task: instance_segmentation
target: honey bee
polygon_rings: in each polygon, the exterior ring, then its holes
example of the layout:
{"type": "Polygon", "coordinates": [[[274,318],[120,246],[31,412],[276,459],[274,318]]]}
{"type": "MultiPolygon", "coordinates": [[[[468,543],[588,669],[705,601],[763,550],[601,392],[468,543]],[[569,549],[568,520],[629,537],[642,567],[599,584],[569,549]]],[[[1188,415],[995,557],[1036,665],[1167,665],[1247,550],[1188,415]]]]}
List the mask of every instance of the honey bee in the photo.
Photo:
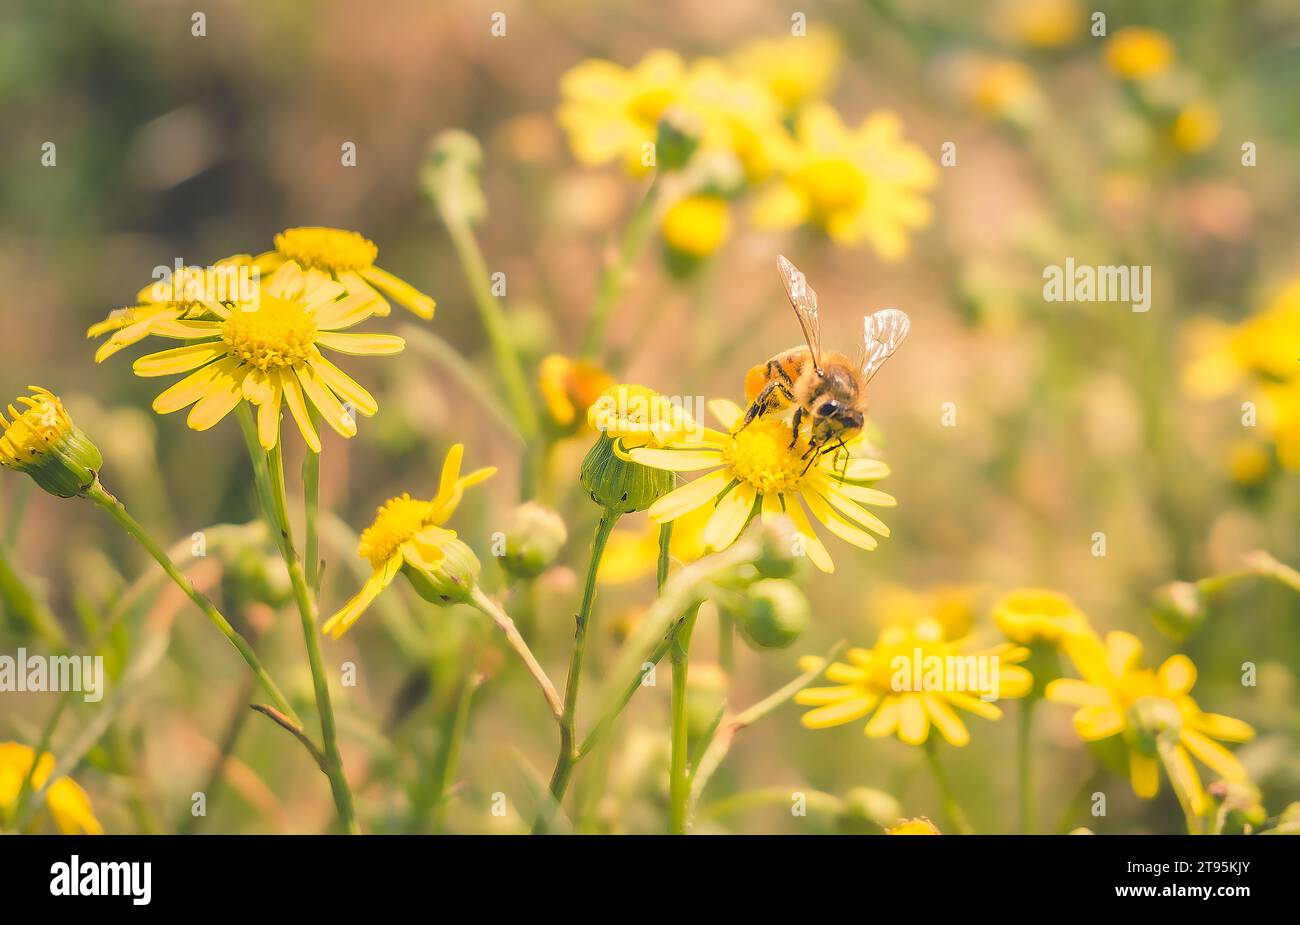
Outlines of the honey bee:
{"type": "Polygon", "coordinates": [[[798,269],[783,256],[778,256],[778,269],[807,343],[782,352],[751,368],[746,377],[746,398],[750,403],[738,432],[757,418],[795,406],[790,447],[797,443],[804,418],[809,419],[809,448],[805,454],[810,466],[820,453],[840,448],[862,429],[867,407],[867,385],[902,342],[910,329],[908,315],[890,307],[864,317],[864,346],[857,362],[841,353],[821,351],[817,296],[798,269]]]}

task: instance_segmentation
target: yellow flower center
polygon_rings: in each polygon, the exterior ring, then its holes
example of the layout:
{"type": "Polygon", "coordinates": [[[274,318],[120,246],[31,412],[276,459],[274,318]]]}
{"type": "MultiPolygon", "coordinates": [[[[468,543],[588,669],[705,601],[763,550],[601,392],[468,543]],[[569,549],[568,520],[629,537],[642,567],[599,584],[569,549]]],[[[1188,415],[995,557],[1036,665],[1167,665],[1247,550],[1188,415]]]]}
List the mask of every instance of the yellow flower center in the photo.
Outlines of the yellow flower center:
{"type": "Polygon", "coordinates": [[[300,227],[286,230],[275,237],[275,248],[285,259],[295,261],[302,266],[334,273],[365,270],[372,265],[378,254],[376,245],[358,233],[340,229],[316,227],[300,227]]]}
{"type": "Polygon", "coordinates": [[[802,480],[808,460],[800,458],[807,448],[802,438],[790,447],[791,429],[789,424],[777,419],[758,419],[735,436],[723,452],[723,459],[730,473],[734,478],[747,482],[762,494],[794,491],[802,480]]]}
{"type": "Polygon", "coordinates": [[[846,160],[831,158],[812,163],[800,170],[796,177],[796,182],[810,199],[815,211],[820,215],[855,211],[866,202],[868,191],[867,178],[860,169],[846,160]]]}
{"type": "Polygon", "coordinates": [[[426,522],[431,512],[430,502],[414,499],[405,494],[392,498],[379,508],[374,522],[362,532],[358,547],[358,555],[370,561],[373,567],[378,568],[396,553],[399,547],[426,526],[426,522]]]}
{"type": "Polygon", "coordinates": [[[273,367],[288,367],[305,361],[311,353],[317,329],[315,318],[301,302],[278,297],[262,292],[256,311],[234,310],[221,327],[221,338],[228,345],[230,353],[248,364],[265,371],[273,367]]]}

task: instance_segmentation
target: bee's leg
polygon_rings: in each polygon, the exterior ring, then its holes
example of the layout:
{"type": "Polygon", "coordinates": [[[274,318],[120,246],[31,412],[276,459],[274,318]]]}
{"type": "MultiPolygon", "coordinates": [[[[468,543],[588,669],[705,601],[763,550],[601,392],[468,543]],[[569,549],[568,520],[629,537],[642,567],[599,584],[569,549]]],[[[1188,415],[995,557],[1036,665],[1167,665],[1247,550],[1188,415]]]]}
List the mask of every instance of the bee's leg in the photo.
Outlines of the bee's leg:
{"type": "Polygon", "coordinates": [[[818,450],[820,446],[819,444],[810,444],[809,450],[801,458],[807,458],[805,466],[801,473],[801,476],[806,474],[814,462],[819,458],[821,454],[818,450]]]}
{"type": "Polygon", "coordinates": [[[767,413],[774,392],[779,392],[788,401],[793,402],[794,398],[793,394],[789,387],[779,379],[773,379],[768,382],[755,398],[747,410],[742,425],[733,433],[739,433],[755,419],[767,413]]]}
{"type": "Polygon", "coordinates": [[[789,446],[792,449],[796,445],[799,438],[800,426],[805,412],[802,406],[796,406],[792,423],[792,437],[789,446]]]}

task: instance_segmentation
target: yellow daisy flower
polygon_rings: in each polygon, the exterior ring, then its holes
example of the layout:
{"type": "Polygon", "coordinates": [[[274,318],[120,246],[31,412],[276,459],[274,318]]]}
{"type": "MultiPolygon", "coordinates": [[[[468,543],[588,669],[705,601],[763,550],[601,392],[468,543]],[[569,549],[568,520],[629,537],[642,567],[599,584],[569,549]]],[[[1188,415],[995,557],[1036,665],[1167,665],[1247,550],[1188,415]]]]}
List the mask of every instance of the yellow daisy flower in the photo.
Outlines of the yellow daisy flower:
{"type": "Polygon", "coordinates": [[[456,538],[455,532],[442,527],[455,511],[466,488],[484,481],[497,471],[494,467],[482,468],[460,477],[463,445],[457,444],[450,449],[444,461],[438,494],[430,501],[414,499],[407,494],[391,498],[378,508],[375,520],[361,533],[357,554],[370,562],[373,572],[361,590],[324,623],[323,631],[336,639],[342,636],[400,572],[405,573],[418,592],[427,599],[447,601],[457,599],[471,590],[478,563],[472,552],[456,538]]]}
{"type": "Polygon", "coordinates": [[[1009,592],[994,604],[992,615],[998,627],[1008,638],[1022,645],[1041,643],[1053,646],[1059,645],[1072,635],[1089,632],[1090,628],[1086,617],[1067,596],[1051,590],[1034,588],[1021,588],[1009,592]]]}
{"type": "Polygon", "coordinates": [[[1167,773],[1195,816],[1205,812],[1206,799],[1192,755],[1228,781],[1243,781],[1247,774],[1234,755],[1216,741],[1245,742],[1255,735],[1252,727],[1236,718],[1201,711],[1189,694],[1197,675],[1195,665],[1184,655],[1172,655],[1155,671],[1139,667],[1143,644],[1132,634],[1117,631],[1106,634],[1105,643],[1094,634],[1075,635],[1063,647],[1083,679],[1060,678],[1047,684],[1046,699],[1078,708],[1073,717],[1076,733],[1088,743],[1121,734],[1125,745],[1133,790],[1140,798],[1151,799],[1159,792],[1160,740],[1167,742],[1164,760],[1167,773]]]}
{"type": "MultiPolygon", "coordinates": [[[[90,800],[84,789],[68,777],[60,777],[51,784],[45,794],[45,805],[61,834],[68,835],[86,834],[93,835],[104,835],[104,828],[94,815],[90,800]]],[[[2,742],[0,746],[0,818],[15,808],[23,781],[31,769],[35,754],[34,748],[16,742],[2,742]]],[[[44,786],[55,766],[55,758],[47,752],[41,755],[31,779],[32,790],[44,786]]]]}
{"type": "Polygon", "coordinates": [[[33,395],[17,397],[16,402],[23,410],[11,403],[7,406],[8,418],[0,411],[0,466],[26,473],[44,490],[59,497],[73,497],[83,492],[95,482],[103,460],[98,448],[72,421],[58,395],[38,386],[28,386],[33,395]]]}
{"type": "Polygon", "coordinates": [[[759,39],[746,44],[729,57],[728,62],[737,74],[755,80],[765,87],[786,109],[792,111],[812,101],[823,98],[835,83],[843,64],[843,46],[832,30],[812,28],[803,36],[787,36],[776,39],[759,39]]]}
{"type": "MultiPolygon", "coordinates": [[[[969,732],[954,707],[990,720],[1001,719],[1002,709],[982,697],[991,694],[999,699],[1023,697],[1034,683],[1031,673],[1019,664],[1029,657],[1029,650],[1008,643],[978,651],[970,650],[965,640],[946,640],[942,627],[935,619],[908,626],[886,626],[872,649],[852,648],[847,653],[849,664],[833,662],[824,673],[836,686],[804,689],[794,696],[796,703],[817,708],[803,715],[801,722],[808,729],[830,728],[870,716],[864,730],[867,737],[878,738],[894,735],[907,744],[920,745],[926,742],[932,724],[950,744],[960,747],[969,743],[969,732]],[[962,682],[929,684],[925,676],[950,660],[975,667],[977,657],[996,659],[996,690],[978,690],[980,680],[993,681],[992,666],[982,680],[973,667],[962,682]],[[914,686],[911,681],[920,676],[922,683],[914,686]]],[[[822,660],[812,655],[799,660],[805,671],[815,668],[822,660]]]]}
{"type": "Polygon", "coordinates": [[[895,506],[895,498],[869,485],[889,473],[885,463],[862,455],[868,443],[861,434],[836,451],[821,452],[810,465],[805,433],[792,443],[791,424],[778,418],[760,418],[735,434],[745,412],[733,402],[715,399],[707,406],[728,432],[702,427],[692,437],[658,446],[629,447],[622,439],[615,444],[620,455],[643,465],[676,472],[711,471],[663,496],[648,508],[649,517],[657,523],[673,521],[704,506],[713,511],[701,534],[705,549],[715,551],[729,547],[755,513],[766,520],[784,514],[791,518],[812,562],[825,573],[835,570],[831,557],[810,524],[804,506],[831,532],[861,549],[872,550],[879,544],[868,530],[887,537],[890,529],[863,505],[895,506]]]}
{"type": "Polygon", "coordinates": [[[835,242],[846,247],[869,243],[884,259],[899,260],[908,252],[909,233],[930,223],[933,208],[924,194],[937,183],[937,167],[922,149],[902,138],[902,123],[894,113],[885,110],[870,115],[855,129],[848,129],[831,106],[816,103],[799,114],[794,142],[776,155],[781,179],[757,201],[753,215],[756,225],[767,228],[787,228],[806,223],[823,230],[835,242]]]}
{"type": "Polygon", "coordinates": [[[293,262],[305,269],[319,270],[340,284],[348,295],[364,295],[376,300],[375,314],[386,317],[392,308],[385,297],[390,297],[421,318],[433,318],[436,304],[432,297],[416,289],[413,285],[374,265],[379,250],[375,244],[358,233],[341,229],[322,227],[297,227],[286,229],[274,237],[275,250],[261,254],[255,260],[256,265],[267,272],[276,270],[287,262],[293,262]]]}
{"type": "Polygon", "coordinates": [[[894,625],[911,626],[929,620],[937,621],[941,626],[946,639],[960,639],[970,634],[975,614],[975,601],[980,589],[972,585],[941,585],[925,591],[917,591],[894,583],[884,583],[875,587],[870,594],[868,611],[881,627],[894,625]]]}
{"type": "Polygon", "coordinates": [[[189,374],[155,398],[152,409],[163,415],[192,406],[186,423],[197,432],[213,427],[245,399],[258,407],[257,422],[260,445],[269,450],[278,442],[281,405],[286,403],[311,451],[320,452],[321,442],[308,410],[307,399],[333,429],[346,438],[356,435],[356,422],[343,401],[365,416],[373,415],[378,408],[374,397],[321,353],[321,346],[347,355],[374,356],[397,354],[404,348],[404,340],[394,335],[344,332],[372,315],[377,304],[369,291],[346,294],[343,286],[315,268],[304,273],[294,261],[282,264],[262,287],[255,301],[237,303],[231,307],[210,303],[215,320],[176,320],[154,326],[154,334],[194,341],[184,346],[141,357],[132,368],[139,377],[189,374]]]}
{"type": "Polygon", "coordinates": [[[256,284],[257,280],[251,274],[243,281],[239,275],[252,269],[252,258],[247,255],[236,255],[222,260],[210,267],[186,266],[165,280],[156,281],[137,292],[135,305],[115,310],[104,320],[93,325],[87,331],[87,338],[94,338],[111,333],[109,339],[100,345],[95,355],[95,363],[101,362],[127,346],[133,345],[148,336],[168,329],[171,322],[183,319],[195,320],[217,316],[208,306],[210,302],[231,304],[236,301],[242,284],[256,284]]]}
{"type": "Polygon", "coordinates": [[[1161,75],[1169,71],[1173,65],[1175,56],[1172,44],[1165,34],[1157,30],[1145,27],[1129,27],[1120,30],[1108,42],[1105,49],[1106,64],[1113,73],[1122,78],[1137,81],[1161,75]]]}

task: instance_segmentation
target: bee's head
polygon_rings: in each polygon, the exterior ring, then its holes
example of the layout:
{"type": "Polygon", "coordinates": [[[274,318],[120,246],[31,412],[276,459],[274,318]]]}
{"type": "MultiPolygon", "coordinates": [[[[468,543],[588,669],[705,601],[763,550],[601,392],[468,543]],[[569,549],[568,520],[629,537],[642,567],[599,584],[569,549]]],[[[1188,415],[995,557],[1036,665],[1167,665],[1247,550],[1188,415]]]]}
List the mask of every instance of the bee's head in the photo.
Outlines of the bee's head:
{"type": "Polygon", "coordinates": [[[840,439],[847,439],[862,428],[864,419],[862,412],[834,398],[825,398],[813,404],[811,429],[814,444],[820,444],[840,439]]]}

